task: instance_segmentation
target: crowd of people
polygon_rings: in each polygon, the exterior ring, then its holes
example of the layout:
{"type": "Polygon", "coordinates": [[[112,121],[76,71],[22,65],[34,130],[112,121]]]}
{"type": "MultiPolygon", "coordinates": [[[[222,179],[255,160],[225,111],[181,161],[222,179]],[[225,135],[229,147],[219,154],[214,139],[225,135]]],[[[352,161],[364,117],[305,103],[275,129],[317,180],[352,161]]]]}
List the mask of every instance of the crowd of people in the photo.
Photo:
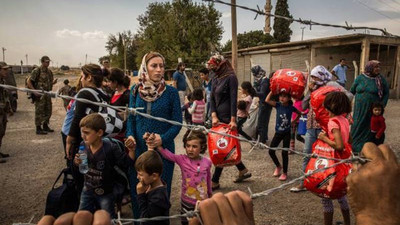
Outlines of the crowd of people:
{"type": "MultiPolygon", "coordinates": [[[[131,85],[131,78],[118,68],[110,68],[106,61],[102,66],[91,64],[83,65],[78,86],[71,87],[68,80],[64,80],[64,85],[58,93],[100,103],[137,108],[150,115],[182,123],[184,110],[186,123],[200,126],[226,124],[248,140],[257,140],[267,145],[269,122],[272,109],[276,109],[275,133],[270,143],[270,147],[277,147],[282,142],[282,147],[294,149],[295,139],[304,142],[304,153],[311,153],[314,142],[321,140],[339,152],[351,145],[354,154],[359,154],[362,148],[364,156],[372,160],[347,178],[349,200],[359,224],[373,224],[361,222],[379,220],[382,214],[388,213],[387,224],[396,224],[400,207],[392,201],[400,201],[396,188],[400,187],[398,163],[391,150],[383,144],[385,137],[385,122],[383,113],[388,101],[389,88],[385,79],[380,73],[379,61],[368,62],[363,73],[356,78],[349,91],[344,88],[346,84],[346,68],[343,60],[331,72],[321,65],[311,69],[307,94],[300,99],[293,99],[288,92],[280,92],[275,97],[269,87],[273,73],[268,74],[259,66],[252,67],[251,72],[254,77],[254,84],[246,81],[239,86],[237,76],[229,61],[220,55],[214,55],[207,61],[207,67],[199,70],[203,85],[189,93],[186,89],[185,63],[179,63],[173,76],[174,82],[171,87],[164,81],[165,59],[160,53],[150,52],[143,56],[139,71],[139,82],[131,85]],[[341,87],[340,91],[331,92],[326,97],[323,105],[330,114],[327,130],[322,129],[310,104],[311,94],[323,86],[341,87]],[[378,197],[367,200],[362,198],[377,187],[394,192],[385,192],[388,207],[380,207],[378,212],[365,215],[365,210],[374,206],[370,201],[383,202],[378,197]],[[249,116],[250,109],[254,104],[258,107],[257,122],[254,134],[248,135],[244,127],[249,116]],[[393,164],[392,172],[380,178],[382,172],[371,165],[378,162],[385,162],[379,165],[386,168],[386,164],[393,164]],[[297,132],[299,117],[308,119],[304,138],[297,132]],[[385,180],[389,185],[382,188],[382,183],[369,183],[368,179],[385,180]],[[351,106],[353,96],[355,100],[354,111],[351,106]]],[[[114,206],[120,209],[122,201],[130,201],[135,219],[169,215],[172,180],[175,163],[179,166],[182,174],[181,195],[181,213],[199,209],[204,224],[235,224],[254,224],[251,200],[245,193],[238,191],[226,194],[213,194],[220,186],[220,177],[224,167],[215,166],[212,174],[212,162],[204,154],[208,148],[206,134],[196,130],[187,130],[182,140],[186,154],[175,155],[175,139],[182,127],[130,113],[119,130],[112,134],[113,138],[105,138],[111,122],[102,115],[102,107],[73,99],[63,102],[66,114],[61,132],[67,164],[71,169],[80,198],[79,211],[65,214],[56,219],[53,214],[43,217],[39,224],[110,224],[110,218],[116,218],[114,206]],[[117,178],[115,166],[120,167],[128,179],[125,183],[117,178]],[[79,169],[85,162],[88,168],[85,173],[79,169]],[[115,190],[118,185],[122,191],[115,190]]],[[[37,135],[43,135],[55,131],[48,126],[52,108],[50,96],[37,94],[35,102],[35,122],[37,135]]],[[[57,81],[48,67],[50,59],[44,55],[41,66],[33,71],[27,82],[29,88],[50,91],[57,81]]],[[[276,168],[270,174],[282,181],[288,180],[289,151],[282,151],[282,164],[277,157],[275,151],[269,149],[269,155],[276,168]]],[[[324,224],[333,224],[333,207],[331,199],[322,198],[324,224]]],[[[239,173],[233,182],[241,182],[253,176],[241,160],[236,166],[239,173]]],[[[339,201],[345,224],[350,224],[350,209],[346,194],[339,201]]],[[[0,145],[4,135],[9,104],[1,108],[0,145]]],[[[291,188],[292,193],[306,190],[302,181],[298,186],[291,188]]],[[[181,224],[197,224],[199,220],[182,218],[181,224]]],[[[7,64],[1,62],[1,81],[8,68],[7,64]]],[[[0,102],[7,102],[6,92],[1,87],[0,102]]],[[[169,220],[164,220],[141,224],[169,224],[169,220]]],[[[304,172],[310,158],[304,157],[302,169],[304,172]]],[[[331,189],[333,184],[327,184],[327,190],[331,189]]],[[[7,156],[1,152],[1,160],[7,156]]]]}

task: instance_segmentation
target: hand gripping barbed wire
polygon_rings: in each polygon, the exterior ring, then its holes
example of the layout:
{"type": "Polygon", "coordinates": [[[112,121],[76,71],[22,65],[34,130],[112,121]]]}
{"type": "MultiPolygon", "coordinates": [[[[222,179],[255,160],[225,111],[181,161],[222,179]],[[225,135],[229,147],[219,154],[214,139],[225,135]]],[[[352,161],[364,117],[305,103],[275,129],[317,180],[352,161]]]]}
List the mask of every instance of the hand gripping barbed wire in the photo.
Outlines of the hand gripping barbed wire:
{"type": "MultiPolygon", "coordinates": [[[[267,145],[259,142],[259,140],[255,141],[251,141],[241,137],[225,133],[215,131],[199,125],[190,125],[167,119],[153,116],[152,115],[140,112],[144,108],[132,108],[115,106],[104,103],[91,101],[87,99],[80,98],[63,95],[60,95],[56,92],[33,89],[15,87],[10,85],[0,84],[0,87],[10,90],[16,90],[29,93],[35,93],[39,95],[48,95],[51,97],[72,100],[104,107],[109,107],[115,109],[116,111],[130,113],[128,114],[138,115],[146,118],[168,123],[179,126],[185,127],[191,130],[199,130],[208,133],[214,133],[220,135],[238,139],[238,140],[249,143],[252,147],[250,153],[255,147],[277,151],[279,150],[292,152],[307,157],[318,158],[337,161],[337,163],[331,165],[331,166],[315,170],[313,172],[292,180],[277,187],[273,188],[257,193],[252,193],[251,189],[248,188],[251,198],[254,199],[262,196],[266,196],[297,182],[303,180],[307,177],[319,172],[332,168],[340,164],[346,163],[357,162],[364,163],[368,161],[367,159],[359,157],[354,157],[347,159],[342,159],[319,156],[315,154],[311,154],[295,151],[289,148],[270,147],[267,145]]],[[[131,224],[134,222],[139,222],[160,221],[168,219],[173,219],[185,217],[199,217],[199,210],[187,211],[186,213],[169,216],[162,216],[149,218],[131,219],[127,219],[118,217],[118,219],[113,219],[113,224],[131,224]]]]}
{"type": "Polygon", "coordinates": [[[310,20],[305,20],[300,18],[296,19],[279,15],[268,13],[260,9],[258,5],[257,6],[258,9],[251,8],[244,6],[230,3],[219,0],[204,0],[202,1],[209,2],[213,2],[222,4],[235,7],[254,12],[256,15],[255,19],[256,19],[258,15],[264,15],[278,18],[302,24],[307,25],[310,27],[310,31],[312,26],[321,26],[338,28],[342,28],[348,30],[371,30],[383,32],[381,33],[386,36],[396,37],[400,37],[400,36],[389,33],[386,29],[387,28],[379,28],[363,26],[353,26],[346,21],[345,20],[345,25],[341,25],[324,23],[317,22],[310,20]]]}

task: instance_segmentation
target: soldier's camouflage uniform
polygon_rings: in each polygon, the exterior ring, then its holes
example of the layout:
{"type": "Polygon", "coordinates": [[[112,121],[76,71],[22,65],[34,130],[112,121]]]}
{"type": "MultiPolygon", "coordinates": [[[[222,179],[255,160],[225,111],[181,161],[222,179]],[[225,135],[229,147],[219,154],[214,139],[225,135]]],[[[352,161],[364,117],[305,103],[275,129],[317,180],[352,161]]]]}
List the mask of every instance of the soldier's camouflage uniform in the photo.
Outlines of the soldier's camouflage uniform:
{"type": "MultiPolygon", "coordinates": [[[[40,127],[43,123],[48,124],[52,113],[52,106],[51,97],[48,95],[43,95],[36,98],[35,105],[35,125],[40,127]]],[[[45,91],[51,91],[53,87],[53,74],[51,70],[42,66],[41,67],[34,69],[31,74],[31,81],[35,83],[35,89],[42,89],[45,91]]]]}
{"type": "MultiPolygon", "coordinates": [[[[7,121],[7,115],[10,111],[11,110],[10,106],[9,97],[9,92],[5,89],[1,87],[0,88],[0,148],[2,144],[2,140],[4,136],[6,131],[7,121]]],[[[1,77],[0,82],[1,84],[5,84],[5,82],[1,77]]]]}

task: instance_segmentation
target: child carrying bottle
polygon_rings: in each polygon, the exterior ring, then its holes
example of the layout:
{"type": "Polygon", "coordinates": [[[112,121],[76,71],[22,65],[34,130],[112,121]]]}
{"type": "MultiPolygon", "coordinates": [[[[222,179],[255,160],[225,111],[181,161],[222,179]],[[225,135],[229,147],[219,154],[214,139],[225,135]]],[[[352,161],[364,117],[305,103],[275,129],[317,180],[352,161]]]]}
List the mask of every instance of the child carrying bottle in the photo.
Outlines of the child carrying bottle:
{"type": "MultiPolygon", "coordinates": [[[[289,148],[290,144],[291,130],[291,124],[296,123],[302,113],[294,107],[291,100],[291,96],[287,93],[281,92],[279,95],[279,102],[271,100],[272,92],[270,92],[267,97],[265,101],[268,104],[276,108],[276,119],[275,134],[271,142],[270,147],[277,147],[283,140],[283,148],[289,148]],[[298,114],[294,121],[291,122],[291,117],[293,112],[295,112],[298,114]]],[[[288,151],[281,151],[282,155],[283,167],[281,165],[277,157],[276,158],[275,150],[269,150],[269,154],[271,158],[276,166],[273,174],[274,178],[279,176],[279,180],[284,181],[287,179],[288,161],[288,151]],[[283,169],[283,173],[281,174],[282,169],[283,169]]]]}
{"type": "MultiPolygon", "coordinates": [[[[291,137],[290,146],[291,150],[295,151],[295,141],[296,139],[301,142],[304,143],[305,140],[304,139],[297,131],[299,125],[299,121],[298,121],[292,126],[291,131],[291,137]]],[[[304,114],[308,113],[309,109],[303,110],[302,105],[302,99],[296,99],[294,102],[293,106],[298,110],[304,114]]],[[[294,121],[297,116],[297,113],[293,112],[292,115],[292,121],[294,121]]],[[[290,152],[289,154],[294,154],[294,152],[290,152]]]]}
{"type": "MultiPolygon", "coordinates": [[[[145,133],[144,138],[150,149],[154,147],[160,152],[163,157],[179,165],[182,175],[181,198],[181,213],[194,210],[197,202],[208,198],[212,196],[211,179],[211,170],[212,162],[207,158],[200,155],[206,152],[207,146],[207,142],[206,135],[200,131],[192,131],[188,130],[183,138],[183,143],[186,151],[186,155],[176,155],[167,149],[165,149],[161,146],[154,146],[153,139],[154,141],[154,134],[145,133]]],[[[182,224],[188,224],[186,217],[181,219],[182,224]]]]}
{"type": "MultiPolygon", "coordinates": [[[[325,142],[337,151],[343,151],[347,143],[349,143],[350,129],[349,122],[346,117],[351,111],[351,104],[349,99],[344,92],[332,92],[326,95],[324,102],[324,106],[329,113],[330,118],[328,124],[328,132],[322,131],[317,138],[325,142]]],[[[332,224],[333,218],[333,204],[331,199],[326,198],[322,198],[321,201],[323,205],[325,225],[332,224]]],[[[350,216],[349,207],[346,196],[342,196],[344,197],[338,199],[344,220],[344,225],[350,225],[350,216]]],[[[328,192],[332,190],[333,184],[334,179],[331,179],[327,187],[328,192]]]]}
{"type": "Polygon", "coordinates": [[[371,108],[372,114],[370,128],[370,139],[369,141],[374,143],[377,145],[383,144],[385,139],[385,133],[384,133],[386,128],[385,119],[383,116],[384,110],[384,108],[382,104],[378,102],[372,104],[371,108]]]}
{"type": "Polygon", "coordinates": [[[196,88],[193,92],[192,94],[193,102],[191,106],[188,110],[188,111],[191,115],[192,123],[195,125],[204,125],[204,121],[205,105],[203,91],[202,89],[196,88]]]}

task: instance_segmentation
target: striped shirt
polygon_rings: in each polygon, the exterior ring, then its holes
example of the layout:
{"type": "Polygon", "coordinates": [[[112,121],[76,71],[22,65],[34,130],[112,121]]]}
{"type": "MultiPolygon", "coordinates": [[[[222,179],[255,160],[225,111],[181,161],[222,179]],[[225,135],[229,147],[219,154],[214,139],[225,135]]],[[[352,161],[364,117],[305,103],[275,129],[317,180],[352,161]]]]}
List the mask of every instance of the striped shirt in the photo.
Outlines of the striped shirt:
{"type": "Polygon", "coordinates": [[[204,123],[205,101],[204,103],[204,100],[195,100],[192,105],[191,108],[188,109],[189,113],[192,114],[192,122],[195,123],[200,124],[204,123]]]}

